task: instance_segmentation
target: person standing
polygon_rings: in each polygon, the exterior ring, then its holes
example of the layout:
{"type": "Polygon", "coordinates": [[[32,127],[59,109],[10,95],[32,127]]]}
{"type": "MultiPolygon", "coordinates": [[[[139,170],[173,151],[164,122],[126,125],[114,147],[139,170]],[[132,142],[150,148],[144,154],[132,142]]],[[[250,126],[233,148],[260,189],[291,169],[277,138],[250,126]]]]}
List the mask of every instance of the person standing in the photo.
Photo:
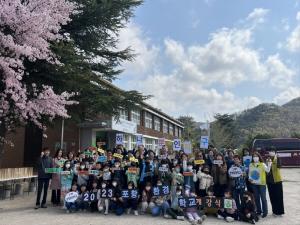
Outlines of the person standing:
{"type": "Polygon", "coordinates": [[[37,165],[38,175],[38,190],[37,194],[36,205],[35,209],[42,208],[47,208],[46,204],[48,187],[49,186],[49,182],[51,178],[51,174],[45,172],[45,168],[51,168],[53,167],[52,160],[50,156],[50,151],[48,147],[44,148],[42,152],[41,151],[41,156],[38,161],[37,165]],[[43,198],[41,204],[40,201],[40,200],[42,192],[43,190],[43,198]]]}
{"type": "Polygon", "coordinates": [[[270,159],[272,162],[271,170],[270,171],[267,175],[267,185],[270,199],[272,207],[272,211],[274,216],[281,216],[285,213],[284,212],[283,191],[282,180],[280,169],[280,162],[275,152],[271,151],[272,152],[269,152],[270,159]]]}
{"type": "Polygon", "coordinates": [[[252,185],[253,190],[255,199],[255,203],[257,208],[257,215],[261,215],[262,213],[262,218],[266,217],[268,213],[268,208],[266,196],[266,173],[270,172],[271,163],[269,161],[267,165],[264,163],[262,158],[258,152],[254,152],[253,155],[252,163],[250,164],[249,171],[249,180],[252,185]]]}
{"type": "MultiPolygon", "coordinates": [[[[59,206],[61,203],[61,177],[60,173],[54,173],[53,175],[52,173],[52,178],[50,187],[52,191],[51,201],[53,205],[59,206]]],[[[56,152],[56,153],[53,160],[53,167],[56,168],[61,168],[61,170],[63,166],[65,161],[63,157],[63,153],[62,149],[58,149],[56,152]]]]}

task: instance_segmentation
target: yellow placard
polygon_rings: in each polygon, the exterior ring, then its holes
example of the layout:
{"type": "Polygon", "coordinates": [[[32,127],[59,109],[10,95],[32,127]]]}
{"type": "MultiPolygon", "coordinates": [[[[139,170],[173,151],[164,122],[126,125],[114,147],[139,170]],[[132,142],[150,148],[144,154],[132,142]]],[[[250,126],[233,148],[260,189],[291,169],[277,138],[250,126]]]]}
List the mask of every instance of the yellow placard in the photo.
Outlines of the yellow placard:
{"type": "Polygon", "coordinates": [[[139,162],[137,161],[139,160],[134,157],[130,157],[129,161],[130,159],[130,162],[139,162]]]}
{"type": "Polygon", "coordinates": [[[205,164],[205,161],[203,160],[195,160],[194,163],[196,165],[200,165],[205,164]]]}
{"type": "Polygon", "coordinates": [[[122,159],[123,157],[123,155],[116,153],[114,153],[113,156],[114,157],[122,159]]]}
{"type": "Polygon", "coordinates": [[[98,152],[104,154],[106,152],[102,149],[98,148],[98,152]]]}

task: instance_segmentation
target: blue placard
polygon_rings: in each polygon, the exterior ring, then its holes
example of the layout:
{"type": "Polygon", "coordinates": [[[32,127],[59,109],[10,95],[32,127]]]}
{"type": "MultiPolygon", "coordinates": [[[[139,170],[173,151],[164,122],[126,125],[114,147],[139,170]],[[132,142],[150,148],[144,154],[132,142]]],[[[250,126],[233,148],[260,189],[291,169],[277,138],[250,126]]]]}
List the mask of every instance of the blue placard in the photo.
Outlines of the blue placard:
{"type": "Polygon", "coordinates": [[[102,162],[100,163],[105,162],[107,161],[107,157],[105,156],[99,156],[97,160],[97,162],[102,162]]]}

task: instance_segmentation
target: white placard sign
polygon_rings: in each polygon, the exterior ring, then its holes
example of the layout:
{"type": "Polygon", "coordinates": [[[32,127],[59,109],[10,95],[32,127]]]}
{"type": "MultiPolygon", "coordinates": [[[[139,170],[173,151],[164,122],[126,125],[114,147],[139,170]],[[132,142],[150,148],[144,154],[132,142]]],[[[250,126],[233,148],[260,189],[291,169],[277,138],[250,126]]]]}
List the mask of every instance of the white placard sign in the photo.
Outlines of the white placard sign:
{"type": "Polygon", "coordinates": [[[200,148],[204,149],[208,149],[209,143],[209,137],[207,136],[201,136],[200,143],[200,148]]]}
{"type": "Polygon", "coordinates": [[[123,145],[124,143],[124,135],[121,133],[117,133],[116,136],[116,145],[123,145]]]}
{"type": "Polygon", "coordinates": [[[243,175],[243,172],[241,168],[236,166],[232,166],[228,171],[229,176],[235,178],[239,177],[243,175]]]}
{"type": "Polygon", "coordinates": [[[67,193],[65,197],[65,201],[69,203],[72,203],[76,201],[78,197],[78,193],[76,192],[71,192],[67,193]]]}
{"type": "Polygon", "coordinates": [[[191,154],[192,152],[192,145],[190,141],[184,141],[183,144],[183,148],[185,153],[187,154],[191,154]]]}
{"type": "Polygon", "coordinates": [[[181,149],[181,140],[179,139],[174,139],[173,144],[173,150],[176,151],[180,151],[181,149]]]}
{"type": "Polygon", "coordinates": [[[136,145],[138,146],[143,145],[143,135],[141,134],[137,134],[136,137],[136,145]]]}
{"type": "Polygon", "coordinates": [[[160,148],[165,145],[165,139],[163,138],[159,138],[158,140],[158,144],[160,148]]]}

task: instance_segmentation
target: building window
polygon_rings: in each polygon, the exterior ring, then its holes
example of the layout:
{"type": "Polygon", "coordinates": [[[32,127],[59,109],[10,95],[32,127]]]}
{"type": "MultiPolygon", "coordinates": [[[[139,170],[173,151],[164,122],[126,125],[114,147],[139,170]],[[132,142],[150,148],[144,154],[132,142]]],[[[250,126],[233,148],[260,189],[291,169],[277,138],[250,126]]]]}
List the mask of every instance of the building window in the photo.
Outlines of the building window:
{"type": "Polygon", "coordinates": [[[174,125],[173,124],[169,124],[169,133],[170,135],[174,135],[174,125]]]}
{"type": "Polygon", "coordinates": [[[126,134],[124,134],[124,146],[126,149],[130,149],[129,146],[130,148],[129,143],[130,145],[129,141],[130,135],[126,134]]]}
{"type": "Polygon", "coordinates": [[[175,126],[175,136],[178,137],[179,136],[178,133],[178,128],[179,127],[175,126]]]}
{"type": "Polygon", "coordinates": [[[121,110],[120,111],[120,118],[125,120],[129,120],[128,113],[128,111],[123,109],[121,110]]]}
{"type": "Polygon", "coordinates": [[[163,123],[163,133],[166,133],[167,135],[168,131],[168,123],[169,122],[165,121],[163,123]]]}
{"type": "Polygon", "coordinates": [[[152,130],[152,114],[147,112],[145,112],[145,127],[147,128],[151,128],[152,130]]]}
{"type": "Polygon", "coordinates": [[[130,150],[136,149],[136,136],[135,135],[131,135],[131,145],[130,143],[131,147],[130,145],[130,150]]]}
{"type": "Polygon", "coordinates": [[[153,143],[152,139],[146,138],[145,139],[145,146],[147,150],[153,150],[153,143]]]}
{"type": "Polygon", "coordinates": [[[133,110],[131,113],[131,121],[137,124],[138,125],[140,125],[141,116],[140,111],[141,110],[133,110]]]}
{"type": "Polygon", "coordinates": [[[160,131],[160,118],[159,117],[155,117],[154,120],[154,128],[156,131],[160,131]]]}

